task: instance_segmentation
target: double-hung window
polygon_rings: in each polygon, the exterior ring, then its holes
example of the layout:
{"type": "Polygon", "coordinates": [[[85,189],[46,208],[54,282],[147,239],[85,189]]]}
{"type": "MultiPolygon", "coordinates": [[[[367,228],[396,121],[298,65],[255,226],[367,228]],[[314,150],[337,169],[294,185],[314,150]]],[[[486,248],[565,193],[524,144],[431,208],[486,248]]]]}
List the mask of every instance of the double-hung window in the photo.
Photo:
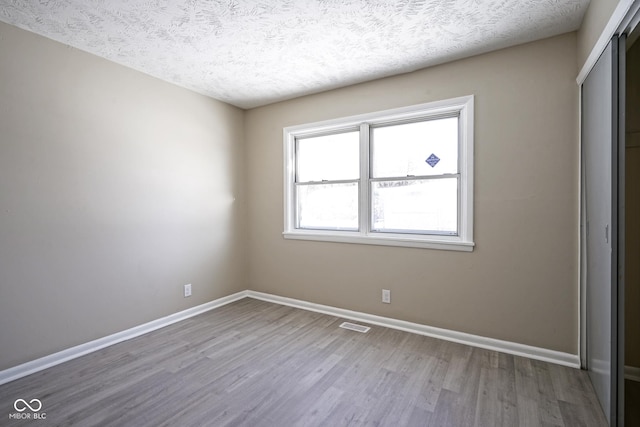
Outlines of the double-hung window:
{"type": "Polygon", "coordinates": [[[285,176],[285,238],[471,251],[473,247],[473,96],[459,98],[317,123],[284,128],[285,176]]]}

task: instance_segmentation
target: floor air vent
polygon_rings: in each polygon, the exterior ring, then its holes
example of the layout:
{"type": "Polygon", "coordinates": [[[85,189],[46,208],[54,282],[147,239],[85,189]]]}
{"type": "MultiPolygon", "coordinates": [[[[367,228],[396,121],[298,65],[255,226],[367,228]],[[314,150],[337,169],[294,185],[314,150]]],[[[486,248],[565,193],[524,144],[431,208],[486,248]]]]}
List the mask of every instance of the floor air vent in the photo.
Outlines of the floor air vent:
{"type": "Polygon", "coordinates": [[[339,327],[359,332],[364,333],[368,332],[370,329],[370,327],[368,327],[352,323],[347,322],[343,322],[339,327]]]}

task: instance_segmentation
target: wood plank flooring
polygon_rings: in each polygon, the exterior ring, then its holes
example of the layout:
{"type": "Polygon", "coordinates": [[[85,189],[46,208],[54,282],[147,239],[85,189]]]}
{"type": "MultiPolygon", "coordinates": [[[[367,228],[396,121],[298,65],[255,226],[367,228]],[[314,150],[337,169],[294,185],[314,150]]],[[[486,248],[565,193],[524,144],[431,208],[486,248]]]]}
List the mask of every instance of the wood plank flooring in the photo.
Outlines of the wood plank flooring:
{"type": "Polygon", "coordinates": [[[0,426],[11,426],[279,426],[607,426],[585,371],[578,370],[376,326],[366,334],[338,328],[343,319],[247,298],[187,320],[0,386],[0,426]],[[41,400],[45,420],[8,419],[17,398],[41,400]]]}

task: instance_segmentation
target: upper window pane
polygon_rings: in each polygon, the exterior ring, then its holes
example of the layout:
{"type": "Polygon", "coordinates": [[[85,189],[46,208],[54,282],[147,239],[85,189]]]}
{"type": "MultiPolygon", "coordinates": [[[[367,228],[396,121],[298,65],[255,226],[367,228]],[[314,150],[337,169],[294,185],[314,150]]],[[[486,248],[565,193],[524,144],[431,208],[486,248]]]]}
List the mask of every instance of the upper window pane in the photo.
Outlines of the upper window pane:
{"type": "Polygon", "coordinates": [[[359,131],[348,132],[314,137],[297,139],[297,182],[350,180],[359,178],[359,131]]]}
{"type": "Polygon", "coordinates": [[[419,122],[372,128],[371,134],[372,142],[372,178],[381,178],[451,174],[458,173],[458,117],[450,117],[419,122]]]}

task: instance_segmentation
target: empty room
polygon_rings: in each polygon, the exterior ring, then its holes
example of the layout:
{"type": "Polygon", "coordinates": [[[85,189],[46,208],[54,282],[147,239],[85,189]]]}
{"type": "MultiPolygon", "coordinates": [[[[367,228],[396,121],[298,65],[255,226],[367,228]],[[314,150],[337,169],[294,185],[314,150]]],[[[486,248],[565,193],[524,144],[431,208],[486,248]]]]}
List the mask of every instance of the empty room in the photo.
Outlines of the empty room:
{"type": "Polygon", "coordinates": [[[640,291],[634,219],[637,185],[632,161],[637,143],[637,44],[640,1],[628,0],[344,0],[230,0],[206,1],[0,0],[0,426],[640,426],[640,372],[636,322],[640,291]]]}

